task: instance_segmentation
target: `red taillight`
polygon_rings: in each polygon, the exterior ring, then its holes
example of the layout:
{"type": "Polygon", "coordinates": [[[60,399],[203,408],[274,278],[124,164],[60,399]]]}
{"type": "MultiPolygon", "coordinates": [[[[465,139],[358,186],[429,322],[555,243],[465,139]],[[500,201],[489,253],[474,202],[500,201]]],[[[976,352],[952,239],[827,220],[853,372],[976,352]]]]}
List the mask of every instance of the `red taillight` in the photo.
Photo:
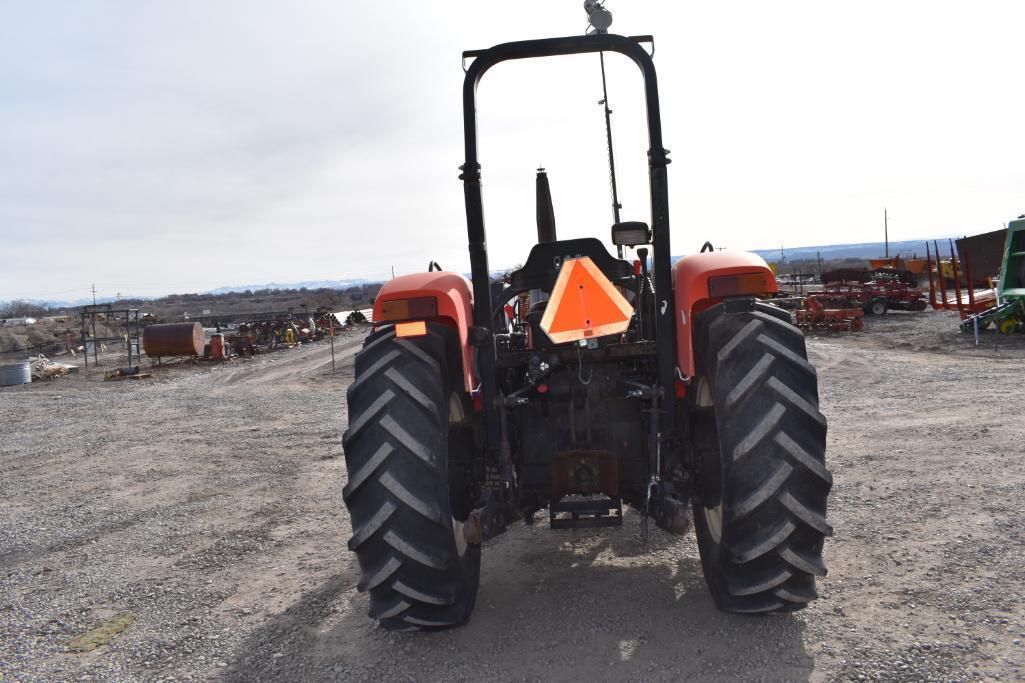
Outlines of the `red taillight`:
{"type": "Polygon", "coordinates": [[[732,296],[765,294],[770,288],[767,274],[763,272],[709,277],[708,282],[709,295],[713,298],[719,298],[732,296]]]}
{"type": "Polygon", "coordinates": [[[380,320],[375,320],[374,323],[399,321],[420,318],[435,318],[438,314],[437,301],[435,297],[418,297],[409,299],[399,299],[386,301],[381,304],[380,320]]]}

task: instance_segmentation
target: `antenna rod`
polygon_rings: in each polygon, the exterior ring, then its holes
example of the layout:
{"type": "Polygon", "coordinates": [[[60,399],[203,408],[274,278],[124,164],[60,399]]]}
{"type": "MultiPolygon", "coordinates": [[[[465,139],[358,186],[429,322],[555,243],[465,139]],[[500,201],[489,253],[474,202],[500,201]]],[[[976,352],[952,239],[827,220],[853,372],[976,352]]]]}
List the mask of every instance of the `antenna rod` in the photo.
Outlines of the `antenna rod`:
{"type": "MultiPolygon", "coordinates": [[[[619,202],[614,157],[611,129],[611,116],[612,112],[609,106],[607,90],[606,76],[603,52],[599,52],[602,78],[603,100],[599,103],[603,105],[605,121],[609,165],[614,223],[619,223],[621,206],[619,202]]],[[[623,255],[622,246],[618,246],[618,254],[621,259],[623,255]]]]}

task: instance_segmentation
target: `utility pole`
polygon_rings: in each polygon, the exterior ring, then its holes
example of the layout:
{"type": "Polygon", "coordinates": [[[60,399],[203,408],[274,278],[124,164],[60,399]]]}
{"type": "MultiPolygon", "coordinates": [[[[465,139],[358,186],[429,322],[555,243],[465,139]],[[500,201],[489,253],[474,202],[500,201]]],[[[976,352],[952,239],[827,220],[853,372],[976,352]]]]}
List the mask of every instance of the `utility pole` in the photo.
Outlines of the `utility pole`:
{"type": "Polygon", "coordinates": [[[394,270],[394,266],[391,266],[391,278],[394,279],[395,275],[394,270]]]}
{"type": "MultiPolygon", "coordinates": [[[[94,283],[91,288],[93,297],[93,308],[90,315],[92,324],[93,342],[94,363],[98,366],[98,348],[96,338],[97,338],[96,323],[96,289],[94,283]]],[[[88,355],[88,348],[83,349],[87,358],[88,355]]]]}
{"type": "Polygon", "coordinates": [[[335,348],[334,343],[334,327],[335,319],[333,313],[329,313],[329,330],[331,354],[332,373],[336,372],[335,348]]]}

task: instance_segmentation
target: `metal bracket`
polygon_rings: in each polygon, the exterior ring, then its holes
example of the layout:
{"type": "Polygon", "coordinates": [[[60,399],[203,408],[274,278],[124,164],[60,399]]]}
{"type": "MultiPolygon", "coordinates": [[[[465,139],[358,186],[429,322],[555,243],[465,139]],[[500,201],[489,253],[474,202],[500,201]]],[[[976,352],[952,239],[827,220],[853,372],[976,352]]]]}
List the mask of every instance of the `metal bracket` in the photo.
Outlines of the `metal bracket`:
{"type": "Polygon", "coordinates": [[[464,538],[470,545],[477,545],[506,531],[511,523],[520,517],[518,513],[506,502],[500,500],[496,492],[492,492],[487,498],[485,503],[472,511],[467,519],[463,524],[463,532],[464,538]]]}
{"type": "Polygon", "coordinates": [[[728,298],[724,300],[724,308],[726,314],[735,314],[755,311],[756,305],[756,301],[754,297],[737,297],[733,298],[728,298]]]}
{"type": "Polygon", "coordinates": [[[645,43],[649,43],[651,46],[651,51],[648,53],[651,58],[653,58],[655,54],[655,43],[654,39],[652,35],[640,35],[638,36],[630,36],[629,39],[639,44],[645,43]]]}
{"type": "Polygon", "coordinates": [[[481,166],[478,162],[471,165],[469,169],[467,169],[467,164],[462,164],[458,167],[461,172],[458,178],[461,180],[479,181],[481,177],[481,166]]]}
{"type": "Polygon", "coordinates": [[[550,501],[549,506],[550,529],[607,527],[622,526],[622,501],[618,498],[600,498],[595,500],[589,499],[550,501]],[[562,518],[558,515],[570,515],[562,518]]]}

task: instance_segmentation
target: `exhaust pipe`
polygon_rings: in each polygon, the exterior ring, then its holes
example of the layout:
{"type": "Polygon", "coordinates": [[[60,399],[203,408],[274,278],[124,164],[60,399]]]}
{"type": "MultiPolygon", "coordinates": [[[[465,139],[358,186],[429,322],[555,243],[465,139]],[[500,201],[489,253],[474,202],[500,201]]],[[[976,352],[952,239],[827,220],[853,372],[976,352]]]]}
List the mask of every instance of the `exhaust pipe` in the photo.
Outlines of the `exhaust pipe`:
{"type": "Polygon", "coordinates": [[[538,168],[536,179],[536,214],[538,243],[548,243],[557,241],[556,227],[550,187],[548,177],[544,168],[538,168]]]}

